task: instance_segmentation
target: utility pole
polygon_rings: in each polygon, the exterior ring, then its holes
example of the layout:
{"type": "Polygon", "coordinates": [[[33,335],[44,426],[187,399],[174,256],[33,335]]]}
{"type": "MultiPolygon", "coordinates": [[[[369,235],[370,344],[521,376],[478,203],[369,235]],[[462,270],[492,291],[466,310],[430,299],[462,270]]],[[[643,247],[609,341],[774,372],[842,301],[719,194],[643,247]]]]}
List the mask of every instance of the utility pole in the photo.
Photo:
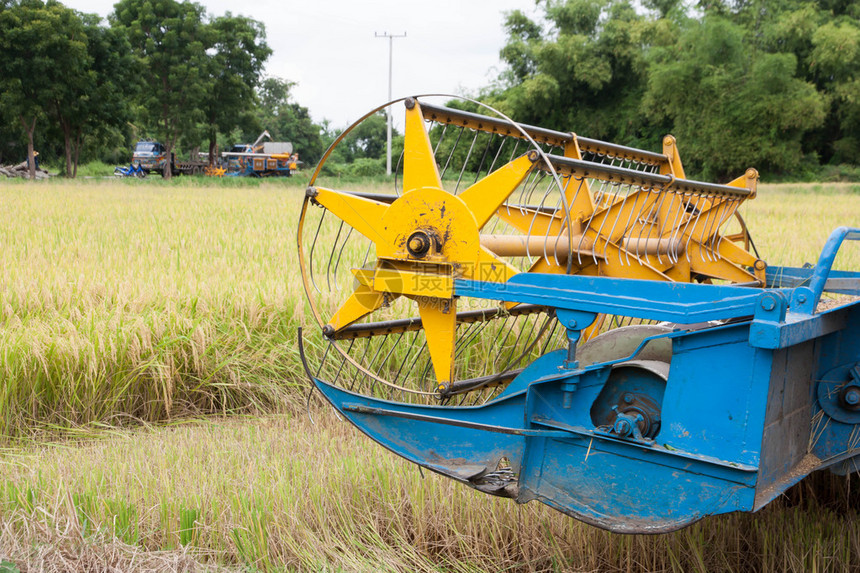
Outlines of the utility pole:
{"type": "MultiPolygon", "coordinates": [[[[396,38],[406,38],[406,31],[401,35],[388,34],[387,32],[373,34],[377,38],[385,38],[389,39],[389,80],[388,101],[392,101],[392,86],[393,64],[393,40],[396,38]]],[[[391,105],[386,108],[387,114],[387,151],[386,174],[390,176],[392,172],[392,153],[391,149],[392,127],[392,120],[391,105]]]]}

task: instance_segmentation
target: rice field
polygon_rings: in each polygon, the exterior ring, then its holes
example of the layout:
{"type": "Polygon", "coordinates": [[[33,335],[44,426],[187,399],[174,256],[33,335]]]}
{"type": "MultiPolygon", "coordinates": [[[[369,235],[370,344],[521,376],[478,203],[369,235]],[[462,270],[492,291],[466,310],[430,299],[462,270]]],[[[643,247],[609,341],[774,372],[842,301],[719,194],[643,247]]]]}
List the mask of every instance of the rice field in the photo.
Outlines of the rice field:
{"type": "MultiPolygon", "coordinates": [[[[368,442],[312,400],[306,411],[306,385],[296,349],[296,327],[311,321],[299,278],[294,235],[304,188],[300,181],[231,186],[157,181],[13,184],[0,188],[0,265],[0,380],[0,557],[12,560],[20,570],[273,570],[758,571],[851,571],[860,569],[857,481],[825,477],[815,487],[805,484],[757,515],[732,515],[709,519],[678,533],[660,536],[614,536],[576,522],[537,504],[516,506],[418,470],[368,442]]],[[[772,264],[813,263],[831,229],[841,224],[860,225],[860,185],[761,185],[758,197],[743,208],[760,253],[772,264]]],[[[846,245],[836,267],[860,269],[858,245],[846,245]]]]}

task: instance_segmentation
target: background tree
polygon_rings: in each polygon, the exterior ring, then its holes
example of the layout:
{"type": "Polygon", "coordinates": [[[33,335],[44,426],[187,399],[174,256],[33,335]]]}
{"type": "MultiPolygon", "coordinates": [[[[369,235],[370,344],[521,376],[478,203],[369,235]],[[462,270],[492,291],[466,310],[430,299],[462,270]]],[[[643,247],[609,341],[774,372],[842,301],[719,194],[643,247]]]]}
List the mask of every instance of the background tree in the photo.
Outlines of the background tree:
{"type": "Polygon", "coordinates": [[[494,96],[489,98],[490,103],[523,122],[567,130],[574,129],[590,136],[632,143],[651,136],[648,123],[639,106],[647,84],[647,68],[644,47],[654,40],[653,24],[626,0],[549,0],[542,3],[544,10],[542,21],[532,21],[519,11],[510,12],[505,21],[509,39],[500,54],[507,67],[494,96]]]}
{"type": "Polygon", "coordinates": [[[87,65],[86,39],[81,21],[74,12],[54,0],[45,3],[40,0],[23,0],[0,10],[0,91],[0,106],[17,119],[27,136],[27,151],[30,179],[35,179],[35,157],[34,140],[37,123],[53,108],[58,93],[64,98],[71,89],[69,85],[73,77],[84,72],[87,65]]]}
{"type": "Polygon", "coordinates": [[[802,157],[801,140],[806,132],[819,126],[824,120],[824,99],[811,84],[795,77],[797,62],[793,53],[758,53],[752,58],[746,49],[743,29],[720,16],[709,16],[690,26],[675,45],[656,52],[652,61],[648,92],[643,105],[655,118],[669,118],[685,159],[706,177],[729,178],[754,164],[766,170],[779,171],[798,169],[802,157]]]}
{"type": "MultiPolygon", "coordinates": [[[[274,140],[292,142],[294,147],[306,164],[315,164],[323,153],[322,128],[312,122],[308,109],[292,101],[291,90],[295,83],[276,77],[267,77],[261,83],[258,89],[257,121],[260,127],[269,131],[274,140]]],[[[256,134],[246,133],[245,137],[251,141],[256,138],[256,134]]]]}
{"type": "Polygon", "coordinates": [[[698,14],[676,0],[644,0],[645,12],[627,0],[541,0],[542,16],[533,20],[516,11],[506,17],[508,40],[500,55],[507,65],[499,83],[486,92],[487,100],[518,120],[635,146],[652,147],[665,132],[678,135],[681,152],[691,172],[725,180],[751,164],[767,172],[796,172],[815,149],[833,148],[823,158],[852,155],[860,114],[852,106],[857,99],[855,61],[860,63],[860,53],[855,51],[857,18],[852,18],[856,3],[839,1],[812,3],[801,0],[716,0],[698,3],[698,14]]]}
{"type": "MultiPolygon", "coordinates": [[[[192,2],[177,2],[173,0],[119,0],[110,19],[114,27],[122,29],[139,59],[137,69],[140,73],[145,87],[141,92],[140,110],[146,121],[154,126],[169,155],[173,153],[177,141],[181,135],[192,130],[205,120],[203,110],[206,99],[208,62],[207,47],[211,44],[210,37],[211,31],[204,24],[205,9],[200,5],[192,2]]],[[[165,177],[171,177],[170,161],[165,164],[165,177]]]]}
{"type": "Polygon", "coordinates": [[[101,25],[101,18],[93,14],[79,14],[69,10],[63,15],[73,21],[67,28],[86,45],[86,57],[81,66],[75,73],[67,74],[65,82],[54,90],[49,113],[62,131],[66,177],[75,177],[82,144],[85,136],[92,138],[111,127],[120,126],[129,119],[131,98],[136,92],[136,75],[134,71],[134,62],[128,42],[120,30],[108,28],[101,25]]]}
{"type": "Polygon", "coordinates": [[[265,28],[260,22],[240,16],[232,16],[229,12],[224,16],[216,18],[210,23],[211,45],[208,66],[210,83],[203,106],[206,134],[208,138],[210,163],[214,160],[218,133],[228,133],[238,127],[256,128],[254,113],[256,106],[256,89],[264,63],[272,52],[265,41],[265,28]]]}

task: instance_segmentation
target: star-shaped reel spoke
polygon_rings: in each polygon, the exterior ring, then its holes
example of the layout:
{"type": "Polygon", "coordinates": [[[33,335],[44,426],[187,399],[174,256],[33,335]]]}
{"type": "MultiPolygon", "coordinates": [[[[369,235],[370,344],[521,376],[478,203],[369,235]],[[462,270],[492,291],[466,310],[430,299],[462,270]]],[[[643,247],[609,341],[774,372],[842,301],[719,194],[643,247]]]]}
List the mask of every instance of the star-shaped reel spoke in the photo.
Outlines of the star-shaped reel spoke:
{"type": "Polygon", "coordinates": [[[481,244],[480,232],[534,168],[540,154],[533,151],[518,156],[467,187],[457,195],[445,191],[419,102],[413,99],[406,102],[402,195],[385,199],[315,186],[311,192],[313,200],[373,243],[377,259],[370,266],[351,269],[355,279],[354,290],[325,322],[322,332],[331,339],[358,321],[403,295],[415,302],[425,336],[438,390],[443,392],[453,380],[455,347],[457,338],[457,299],[454,292],[454,279],[465,279],[504,282],[519,271],[481,244]]]}

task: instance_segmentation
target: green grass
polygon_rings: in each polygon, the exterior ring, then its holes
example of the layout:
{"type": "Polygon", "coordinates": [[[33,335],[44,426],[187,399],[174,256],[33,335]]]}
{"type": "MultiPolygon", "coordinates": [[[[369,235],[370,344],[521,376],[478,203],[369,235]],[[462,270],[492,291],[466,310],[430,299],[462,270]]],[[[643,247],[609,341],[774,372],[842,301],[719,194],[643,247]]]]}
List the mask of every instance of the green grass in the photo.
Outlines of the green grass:
{"type": "MultiPolygon", "coordinates": [[[[836,479],[840,510],[819,502],[804,485],[758,514],[734,514],[707,519],[672,535],[616,536],[578,522],[535,502],[520,506],[509,500],[482,495],[454,481],[418,469],[359,435],[352,427],[313,407],[314,426],[307,415],[215,420],[134,431],[114,431],[86,440],[46,444],[6,453],[0,462],[0,531],[39,544],[45,531],[59,531],[75,539],[84,559],[120,549],[132,553],[181,552],[209,566],[239,566],[252,570],[445,571],[850,571],[860,563],[860,524],[856,514],[857,492],[849,495],[836,479]]],[[[13,555],[21,564],[33,558],[38,549],[24,547],[13,555]]]]}
{"type": "MultiPolygon", "coordinates": [[[[296,346],[296,326],[312,322],[300,282],[295,240],[296,226],[305,183],[298,180],[219,180],[193,177],[170,180],[72,182],[57,180],[35,185],[20,183],[6,186],[0,196],[0,215],[6,223],[0,229],[0,263],[5,272],[0,288],[0,376],[6,382],[0,390],[0,434],[25,437],[33,432],[86,425],[149,422],[212,412],[256,412],[289,411],[296,407],[295,388],[305,385],[296,346]]],[[[808,186],[762,186],[758,197],[743,208],[761,254],[772,264],[813,263],[832,228],[860,220],[860,204],[851,184],[816,188],[808,186]]],[[[847,243],[836,262],[839,268],[860,268],[860,248],[847,243]]]]}

